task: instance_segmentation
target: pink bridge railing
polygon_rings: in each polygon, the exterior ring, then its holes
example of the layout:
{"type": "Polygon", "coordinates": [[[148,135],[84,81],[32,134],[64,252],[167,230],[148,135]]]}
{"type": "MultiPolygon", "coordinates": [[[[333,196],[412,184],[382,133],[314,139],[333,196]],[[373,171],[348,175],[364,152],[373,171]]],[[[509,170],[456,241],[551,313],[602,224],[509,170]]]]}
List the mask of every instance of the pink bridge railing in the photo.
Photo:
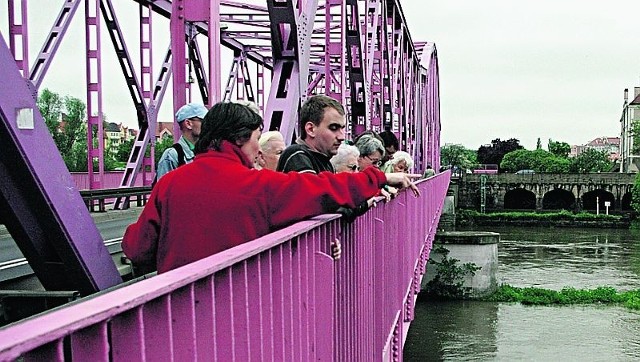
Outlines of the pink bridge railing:
{"type": "Polygon", "coordinates": [[[390,203],[381,203],[351,224],[346,224],[335,215],[324,215],[302,222],[172,271],[100,294],[0,329],[0,361],[22,357],[26,360],[75,361],[239,360],[263,360],[282,361],[327,360],[345,361],[402,360],[402,346],[414,314],[414,303],[426,265],[449,182],[449,171],[419,183],[422,196],[416,199],[410,192],[403,192],[390,203]],[[343,250],[342,258],[335,262],[328,254],[331,240],[341,239],[343,250]]]}
{"type": "MultiPolygon", "coordinates": [[[[104,171],[101,188],[105,189],[116,188],[120,187],[124,171],[109,171],[105,172],[104,171]]],[[[87,172],[71,172],[72,179],[73,179],[78,190],[86,190],[90,189],[90,181],[89,176],[87,172]]],[[[136,177],[136,183],[132,186],[143,186],[143,180],[142,173],[139,173],[138,177],[136,177]]]]}

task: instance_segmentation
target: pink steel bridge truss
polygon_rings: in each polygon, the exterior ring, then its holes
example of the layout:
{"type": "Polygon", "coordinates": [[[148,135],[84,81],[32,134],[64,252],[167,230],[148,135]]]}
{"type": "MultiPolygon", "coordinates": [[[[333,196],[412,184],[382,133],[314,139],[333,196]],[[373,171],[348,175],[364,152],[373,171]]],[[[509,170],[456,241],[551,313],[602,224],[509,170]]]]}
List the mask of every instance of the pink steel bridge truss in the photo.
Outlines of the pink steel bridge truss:
{"type": "MultiPolygon", "coordinates": [[[[155,173],[153,161],[158,115],[167,89],[172,88],[173,111],[192,99],[196,87],[203,102],[210,105],[220,101],[249,100],[258,104],[265,119],[265,129],[282,131],[289,144],[297,136],[298,108],[308,96],[322,93],[334,97],[346,106],[348,121],[348,134],[355,135],[365,130],[390,130],[400,138],[400,147],[413,154],[419,172],[428,164],[438,170],[440,123],[437,49],[433,43],[412,40],[399,0],[275,0],[238,2],[221,0],[135,0],[139,33],[126,35],[120,22],[124,17],[112,0],[60,0],[60,9],[37,55],[30,61],[29,13],[42,10],[26,0],[8,0],[8,29],[0,40],[0,140],[4,148],[0,155],[0,216],[44,286],[50,290],[79,290],[85,295],[114,286],[121,280],[53,142],[35,103],[38,92],[74,18],[84,16],[85,43],[83,49],[85,63],[69,65],[85,70],[89,188],[103,188],[105,150],[103,120],[109,102],[131,102],[139,129],[120,186],[131,187],[139,176],[145,185],[150,184],[155,173]],[[104,100],[104,51],[108,46],[114,50],[128,92],[119,99],[104,100]],[[158,49],[153,30],[161,23],[156,19],[168,19],[169,50],[158,49]],[[152,62],[155,52],[165,52],[159,65],[152,62]],[[226,58],[232,64],[228,73],[221,68],[226,58]]],[[[128,200],[122,197],[115,202],[114,208],[128,208],[128,200]]],[[[174,136],[180,133],[174,123],[174,136]]]]}

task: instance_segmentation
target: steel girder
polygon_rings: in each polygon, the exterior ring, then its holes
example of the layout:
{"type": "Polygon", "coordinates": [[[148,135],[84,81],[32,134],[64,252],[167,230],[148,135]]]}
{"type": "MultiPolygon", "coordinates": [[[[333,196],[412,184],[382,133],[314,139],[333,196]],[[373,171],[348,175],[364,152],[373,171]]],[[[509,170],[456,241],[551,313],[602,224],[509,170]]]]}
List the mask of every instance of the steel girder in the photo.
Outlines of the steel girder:
{"type": "Polygon", "coordinates": [[[77,290],[86,295],[121,283],[121,278],[85,205],[71,178],[36,105],[30,89],[22,76],[8,47],[2,38],[0,42],[0,77],[5,85],[0,88],[0,144],[4,145],[0,156],[0,217],[44,287],[48,290],[77,290]]]}

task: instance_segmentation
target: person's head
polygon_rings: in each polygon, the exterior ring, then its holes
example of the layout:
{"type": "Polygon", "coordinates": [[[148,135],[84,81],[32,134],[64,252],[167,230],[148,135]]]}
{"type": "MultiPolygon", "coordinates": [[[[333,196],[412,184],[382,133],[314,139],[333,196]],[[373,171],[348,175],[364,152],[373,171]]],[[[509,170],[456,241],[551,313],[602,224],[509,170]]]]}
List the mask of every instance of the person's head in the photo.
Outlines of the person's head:
{"type": "Polygon", "coordinates": [[[262,134],[259,139],[260,153],[258,157],[258,164],[263,168],[272,170],[276,170],[279,159],[286,146],[284,140],[283,135],[278,131],[269,131],[262,134]]]}
{"type": "Polygon", "coordinates": [[[357,147],[343,143],[339,147],[335,156],[332,157],[330,161],[334,167],[336,173],[343,172],[349,172],[351,173],[359,171],[358,158],[360,154],[357,147]]]}
{"type": "Polygon", "coordinates": [[[248,100],[239,100],[234,103],[237,103],[243,105],[247,107],[254,112],[259,115],[261,114],[261,113],[260,109],[256,103],[248,100]]]}
{"type": "Polygon", "coordinates": [[[414,163],[413,159],[407,152],[401,151],[397,151],[388,162],[389,162],[391,166],[392,172],[403,172],[407,173],[413,167],[414,163]]]}
{"type": "Polygon", "coordinates": [[[368,167],[380,167],[383,161],[381,161],[385,154],[385,150],[381,141],[373,134],[367,134],[359,137],[354,145],[358,148],[360,154],[358,161],[361,170],[365,169],[368,167]]]}
{"type": "Polygon", "coordinates": [[[207,152],[210,148],[220,152],[223,141],[227,141],[239,147],[245,156],[252,162],[255,160],[259,152],[259,145],[258,141],[263,125],[263,121],[261,117],[246,106],[235,103],[222,102],[214,105],[208,112],[204,118],[200,137],[195,146],[195,154],[207,152]]]}
{"type": "Polygon", "coordinates": [[[339,146],[345,138],[345,128],[346,122],[344,109],[340,103],[333,98],[323,95],[316,95],[309,98],[302,106],[300,112],[300,137],[313,149],[328,156],[335,155],[339,146]]]}
{"type": "Polygon", "coordinates": [[[395,134],[390,131],[383,131],[378,135],[382,138],[386,153],[383,161],[385,162],[391,158],[395,152],[399,150],[399,142],[395,134]]]}
{"type": "Polygon", "coordinates": [[[196,103],[188,103],[180,108],[176,113],[175,116],[180,128],[182,135],[194,144],[198,139],[201,132],[201,127],[202,121],[207,113],[207,109],[203,105],[196,103]]]}

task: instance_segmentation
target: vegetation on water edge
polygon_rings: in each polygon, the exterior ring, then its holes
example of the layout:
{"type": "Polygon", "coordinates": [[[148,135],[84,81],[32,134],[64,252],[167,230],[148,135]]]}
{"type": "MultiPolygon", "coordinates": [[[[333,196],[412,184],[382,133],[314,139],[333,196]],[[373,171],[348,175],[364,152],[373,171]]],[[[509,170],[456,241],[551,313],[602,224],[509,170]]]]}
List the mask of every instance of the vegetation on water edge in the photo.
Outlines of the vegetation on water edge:
{"type": "Polygon", "coordinates": [[[499,219],[504,220],[527,220],[550,221],[558,221],[563,220],[580,221],[603,220],[614,221],[621,220],[623,216],[617,215],[596,214],[585,212],[575,213],[565,210],[557,212],[540,213],[532,212],[507,212],[481,213],[475,210],[461,209],[456,212],[457,221],[463,223],[468,222],[472,219],[479,220],[499,219]]]}
{"type": "Polygon", "coordinates": [[[530,287],[521,288],[508,285],[501,285],[497,291],[492,295],[482,299],[483,301],[502,302],[519,302],[526,305],[565,305],[588,304],[619,304],[631,309],[640,310],[640,289],[623,292],[619,292],[615,289],[611,287],[600,287],[593,289],[583,289],[565,288],[559,291],[530,287]]]}
{"type": "Polygon", "coordinates": [[[441,245],[438,245],[431,251],[432,255],[439,254],[443,257],[439,261],[429,258],[429,265],[436,265],[436,274],[432,280],[428,282],[424,291],[427,296],[438,299],[466,299],[471,288],[463,286],[466,276],[474,276],[476,271],[480,269],[475,263],[469,263],[459,264],[460,260],[448,257],[450,251],[441,245]]]}

